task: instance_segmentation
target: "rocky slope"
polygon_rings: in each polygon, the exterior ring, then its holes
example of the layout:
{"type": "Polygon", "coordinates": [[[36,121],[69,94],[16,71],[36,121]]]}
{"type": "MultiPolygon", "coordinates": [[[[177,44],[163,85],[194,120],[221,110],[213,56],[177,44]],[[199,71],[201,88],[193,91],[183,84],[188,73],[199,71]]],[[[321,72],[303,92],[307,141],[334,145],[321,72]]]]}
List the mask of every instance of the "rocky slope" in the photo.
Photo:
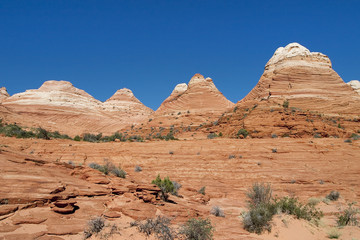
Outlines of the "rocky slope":
{"type": "Polygon", "coordinates": [[[347,84],[351,87],[359,94],[360,94],[360,81],[358,80],[353,80],[347,83],[347,84]]]}
{"type": "Polygon", "coordinates": [[[3,100],[2,104],[7,110],[13,114],[9,115],[2,111],[3,118],[9,122],[17,122],[30,127],[36,127],[40,126],[49,130],[55,130],[72,135],[80,134],[86,132],[92,132],[109,134],[125,127],[142,121],[148,117],[153,111],[142,104],[139,100],[135,98],[131,91],[127,89],[122,89],[118,91],[109,99],[104,103],[100,102],[84,91],[74,87],[70,82],[64,81],[46,81],[39,89],[33,90],[28,90],[25,92],[16,94],[3,100]]]}

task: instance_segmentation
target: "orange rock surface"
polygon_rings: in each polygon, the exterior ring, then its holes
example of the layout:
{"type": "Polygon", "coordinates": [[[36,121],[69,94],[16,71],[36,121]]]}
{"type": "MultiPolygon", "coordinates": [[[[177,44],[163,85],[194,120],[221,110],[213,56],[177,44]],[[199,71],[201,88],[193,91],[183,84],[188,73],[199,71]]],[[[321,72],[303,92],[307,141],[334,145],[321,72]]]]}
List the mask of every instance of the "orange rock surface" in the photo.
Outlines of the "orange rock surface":
{"type": "MultiPolygon", "coordinates": [[[[88,220],[96,216],[104,216],[109,223],[115,223],[120,229],[121,235],[115,235],[113,239],[147,239],[137,229],[130,227],[130,222],[162,215],[173,218],[172,223],[175,227],[192,217],[210,218],[216,230],[214,239],[290,239],[325,239],[330,228],[335,225],[336,215],[348,202],[360,200],[359,175],[360,167],[358,160],[360,149],[360,142],[346,143],[341,139],[260,139],[232,140],[228,139],[134,143],[89,143],[64,140],[39,140],[7,138],[1,137],[0,167],[2,186],[0,190],[2,198],[8,201],[6,205],[1,205],[0,237],[11,238],[18,238],[26,232],[31,240],[37,236],[50,237],[56,236],[60,239],[81,239],[88,220]],[[271,182],[274,193],[279,196],[298,196],[302,202],[307,202],[309,197],[323,198],[332,190],[340,191],[341,197],[339,201],[318,205],[325,212],[324,225],[318,227],[285,215],[275,216],[273,231],[269,234],[258,235],[249,233],[242,228],[241,212],[246,210],[246,190],[255,182],[271,182]],[[171,200],[176,203],[166,203],[155,198],[157,190],[149,184],[159,174],[163,177],[168,176],[182,185],[179,193],[183,198],[171,196],[171,200]],[[123,168],[128,174],[125,179],[102,175],[99,171],[91,169],[86,165],[92,162],[104,164],[104,158],[123,168]],[[213,206],[220,206],[224,211],[225,218],[211,216],[210,211],[213,206]],[[63,208],[75,206],[74,212],[65,215],[53,207],[63,208]],[[207,201],[196,191],[205,185],[207,201]],[[134,172],[135,165],[143,167],[141,172],[134,172]],[[154,192],[154,203],[146,199],[154,192]],[[76,167],[67,163],[70,159],[76,167]],[[281,219],[286,219],[286,227],[281,219]]],[[[354,237],[360,234],[359,227],[347,227],[339,231],[345,235],[354,237]]]]}

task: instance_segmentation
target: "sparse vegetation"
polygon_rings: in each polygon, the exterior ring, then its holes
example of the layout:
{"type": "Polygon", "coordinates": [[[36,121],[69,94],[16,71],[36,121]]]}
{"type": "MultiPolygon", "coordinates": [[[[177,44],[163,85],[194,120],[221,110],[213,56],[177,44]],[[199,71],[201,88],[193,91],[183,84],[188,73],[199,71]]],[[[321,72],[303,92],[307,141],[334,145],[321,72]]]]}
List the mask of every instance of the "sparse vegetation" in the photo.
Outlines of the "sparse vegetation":
{"type": "Polygon", "coordinates": [[[161,197],[164,201],[168,201],[168,193],[175,194],[176,192],[175,188],[172,181],[168,178],[170,177],[166,177],[162,180],[159,173],[159,175],[156,178],[156,179],[152,181],[152,184],[154,184],[158,186],[160,188],[161,192],[161,197]]]}
{"type": "Polygon", "coordinates": [[[101,232],[105,225],[105,220],[101,217],[96,217],[96,218],[89,220],[87,224],[87,229],[84,230],[85,239],[89,238],[93,235],[95,234],[96,235],[101,232]]]}
{"type": "Polygon", "coordinates": [[[225,217],[225,215],[222,209],[218,206],[214,206],[214,208],[213,206],[210,212],[212,215],[219,217],[225,217]]]}
{"type": "Polygon", "coordinates": [[[155,234],[155,235],[158,239],[165,240],[172,240],[176,237],[176,233],[170,226],[170,219],[165,217],[158,216],[154,219],[148,219],[141,223],[135,222],[132,223],[131,226],[137,226],[140,232],[144,233],[148,236],[155,234]]]}
{"type": "Polygon", "coordinates": [[[275,148],[273,148],[272,151],[272,153],[277,153],[277,149],[275,148]]]}
{"type": "Polygon", "coordinates": [[[211,133],[207,135],[207,138],[209,139],[213,139],[219,136],[215,133],[211,133]]]}
{"type": "Polygon", "coordinates": [[[229,155],[228,159],[229,157],[229,159],[233,159],[237,157],[234,155],[229,155]]]}
{"type": "Polygon", "coordinates": [[[55,138],[64,139],[71,139],[68,135],[64,134],[60,134],[58,131],[52,132],[46,130],[40,127],[32,130],[26,130],[22,127],[16,124],[1,124],[0,127],[0,134],[3,134],[8,137],[25,138],[36,138],[48,140],[55,138]]]}
{"type": "Polygon", "coordinates": [[[356,209],[353,205],[356,203],[349,203],[347,208],[340,214],[338,216],[337,222],[338,226],[342,226],[351,225],[356,226],[358,225],[358,221],[357,216],[360,212],[360,211],[357,207],[356,209]]]}
{"type": "Polygon", "coordinates": [[[238,137],[243,136],[243,138],[246,138],[248,135],[249,134],[247,130],[245,129],[240,129],[237,133],[237,137],[240,138],[238,137]]]}
{"type": "Polygon", "coordinates": [[[95,163],[91,163],[90,162],[89,167],[97,170],[105,174],[106,175],[110,174],[110,173],[117,177],[124,178],[126,178],[126,174],[127,174],[124,170],[119,167],[117,167],[112,163],[106,160],[104,165],[102,165],[95,163]]]}
{"type": "Polygon", "coordinates": [[[288,100],[284,100],[283,104],[282,105],[286,110],[289,106],[289,104],[288,100]]]}
{"type": "Polygon", "coordinates": [[[327,195],[326,198],[332,201],[337,201],[339,199],[340,195],[341,194],[337,191],[331,191],[330,194],[327,195]]]}
{"type": "Polygon", "coordinates": [[[134,171],[137,172],[141,172],[142,170],[142,168],[141,167],[137,165],[137,167],[136,165],[134,171]]]}
{"type": "Polygon", "coordinates": [[[192,218],[194,219],[189,219],[181,228],[179,232],[179,234],[184,236],[186,240],[212,240],[213,238],[214,227],[212,225],[210,220],[208,219],[197,218],[199,219],[192,218]]]}
{"type": "Polygon", "coordinates": [[[329,231],[328,236],[328,238],[331,239],[338,239],[341,235],[338,229],[337,228],[333,228],[329,231]]]}
{"type": "Polygon", "coordinates": [[[197,191],[201,194],[204,195],[205,195],[205,191],[206,187],[204,186],[202,187],[197,191]]]}
{"type": "Polygon", "coordinates": [[[252,187],[248,192],[247,195],[249,199],[249,211],[245,212],[242,214],[244,229],[259,234],[266,230],[270,232],[271,230],[271,221],[273,216],[279,212],[293,215],[299,218],[305,219],[309,221],[314,219],[315,220],[319,220],[323,215],[321,211],[317,209],[315,209],[314,205],[310,204],[302,205],[296,198],[290,197],[279,198],[272,199],[272,190],[270,184],[259,183],[255,183],[252,187]]]}

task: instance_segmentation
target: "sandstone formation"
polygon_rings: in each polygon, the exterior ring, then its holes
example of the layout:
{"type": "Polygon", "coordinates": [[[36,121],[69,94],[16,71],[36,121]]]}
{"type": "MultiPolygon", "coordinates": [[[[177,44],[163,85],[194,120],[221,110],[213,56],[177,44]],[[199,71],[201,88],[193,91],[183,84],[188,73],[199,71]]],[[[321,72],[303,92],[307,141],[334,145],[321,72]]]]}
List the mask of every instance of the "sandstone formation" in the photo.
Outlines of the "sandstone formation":
{"type": "MultiPolygon", "coordinates": [[[[105,107],[105,110],[114,112],[119,111],[126,112],[133,116],[139,115],[143,115],[147,116],[154,112],[143,104],[136,98],[131,90],[126,88],[125,88],[118,90],[114,95],[103,103],[103,107],[105,107]]],[[[137,122],[136,120],[135,123],[137,122]]]]}
{"type": "MultiPolygon", "coordinates": [[[[247,136],[238,133],[240,129],[247,129],[248,136],[260,138],[267,137],[347,137],[358,133],[360,118],[360,96],[340,78],[332,68],[329,58],[324,54],[313,52],[296,43],[292,43],[284,47],[278,48],[266,65],[264,72],[258,83],[246,97],[237,103],[235,108],[222,116],[218,121],[218,125],[211,128],[210,132],[221,132],[227,136],[243,138],[247,136]]],[[[203,126],[207,129],[212,126],[203,126]]]]}
{"type": "Polygon", "coordinates": [[[164,100],[160,106],[150,118],[152,121],[147,124],[147,128],[143,128],[142,132],[153,134],[156,127],[160,127],[161,132],[165,126],[165,129],[176,127],[198,127],[199,125],[212,122],[218,119],[221,114],[234,106],[234,104],[224,97],[222,93],[216,88],[211,78],[205,78],[200,74],[195,74],[191,79],[188,84],[183,83],[176,85],[170,96],[164,100]],[[150,132],[147,132],[148,128],[154,129],[150,132]]]}
{"type": "Polygon", "coordinates": [[[351,87],[359,94],[360,94],[360,81],[358,80],[353,80],[347,83],[347,84],[351,87]]]}
{"type": "Polygon", "coordinates": [[[224,112],[227,109],[231,108],[234,104],[225,98],[222,94],[216,87],[213,82],[212,78],[205,78],[200,74],[195,74],[189,82],[187,87],[184,83],[177,85],[171,94],[161,105],[156,112],[158,114],[166,114],[182,112],[186,113],[188,111],[195,113],[199,113],[204,114],[209,113],[216,114],[224,112]]]}
{"type": "Polygon", "coordinates": [[[68,134],[72,136],[86,132],[91,132],[109,134],[125,127],[142,121],[148,117],[152,110],[144,106],[139,100],[135,98],[131,91],[127,89],[123,89],[118,91],[108,100],[104,103],[97,100],[84,91],[74,87],[70,82],[64,81],[46,81],[39,89],[31,90],[16,94],[3,100],[2,105],[13,114],[10,115],[2,112],[3,117],[9,122],[17,122],[30,127],[36,127],[40,126],[49,130],[55,130],[68,134]]]}
{"type": "Polygon", "coordinates": [[[5,99],[8,97],[9,97],[9,95],[6,88],[5,87],[1,87],[0,90],[0,103],[5,99]]]}
{"type": "Polygon", "coordinates": [[[278,48],[271,59],[267,63],[263,74],[258,83],[250,93],[238,103],[243,103],[252,100],[257,100],[257,101],[270,99],[277,100],[279,103],[288,100],[291,106],[307,110],[317,111],[323,113],[336,115],[340,114],[355,115],[360,115],[360,105],[359,107],[360,98],[340,77],[332,68],[331,61],[326,55],[316,52],[310,52],[309,50],[297,43],[292,43],[284,47],[278,48]]]}

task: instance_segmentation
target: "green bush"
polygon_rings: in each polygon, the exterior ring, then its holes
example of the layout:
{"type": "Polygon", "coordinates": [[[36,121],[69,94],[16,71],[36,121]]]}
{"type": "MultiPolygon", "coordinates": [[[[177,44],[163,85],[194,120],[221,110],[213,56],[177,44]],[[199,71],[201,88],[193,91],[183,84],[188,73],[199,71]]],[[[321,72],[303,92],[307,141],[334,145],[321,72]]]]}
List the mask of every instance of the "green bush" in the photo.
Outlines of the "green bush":
{"type": "Polygon", "coordinates": [[[159,173],[159,175],[156,178],[156,179],[152,181],[152,184],[154,184],[158,186],[160,188],[161,192],[161,198],[165,201],[169,200],[168,199],[168,193],[175,193],[175,188],[172,182],[169,178],[170,177],[166,177],[162,180],[159,173]]]}
{"type": "Polygon", "coordinates": [[[253,232],[259,234],[266,230],[269,232],[271,231],[271,227],[270,222],[271,221],[273,216],[276,214],[276,210],[277,210],[275,205],[270,203],[259,203],[258,205],[251,207],[250,208],[248,212],[243,213],[242,217],[243,219],[244,229],[250,232],[253,232]]]}
{"type": "Polygon", "coordinates": [[[323,214],[320,210],[316,209],[314,205],[310,204],[303,205],[303,204],[299,202],[297,198],[289,197],[282,197],[284,198],[274,200],[274,204],[278,210],[282,212],[287,214],[296,216],[299,219],[304,219],[308,221],[311,221],[312,219],[316,220],[320,220],[320,219],[323,215],[323,214]]]}
{"type": "Polygon", "coordinates": [[[266,204],[270,203],[272,196],[272,191],[271,186],[270,184],[258,183],[254,183],[252,187],[247,193],[247,197],[249,198],[249,202],[248,202],[250,207],[255,207],[258,205],[262,204],[266,204]]]}
{"type": "Polygon", "coordinates": [[[209,240],[213,239],[213,236],[214,228],[211,223],[212,222],[208,219],[204,219],[200,218],[196,219],[192,218],[194,219],[189,219],[181,228],[179,232],[179,234],[184,236],[186,240],[209,240]]]}
{"type": "Polygon", "coordinates": [[[101,231],[105,226],[105,221],[102,217],[99,217],[92,219],[88,222],[87,226],[88,225],[87,229],[84,231],[85,239],[90,238],[93,234],[97,234],[101,232],[101,231]]]}
{"type": "Polygon", "coordinates": [[[205,195],[205,191],[206,187],[204,186],[202,187],[197,191],[201,194],[204,195],[205,195]]]}
{"type": "Polygon", "coordinates": [[[175,239],[175,235],[176,235],[175,231],[170,227],[170,219],[169,219],[165,217],[158,216],[154,219],[147,219],[145,222],[141,223],[136,222],[132,224],[138,227],[139,231],[144,233],[148,236],[152,235],[154,233],[158,239],[165,240],[171,240],[175,239]]]}
{"type": "Polygon", "coordinates": [[[246,129],[240,129],[237,133],[237,137],[239,137],[241,134],[245,139],[247,137],[249,133],[248,132],[246,129]]]}
{"type": "Polygon", "coordinates": [[[359,208],[355,208],[353,207],[354,203],[350,203],[349,205],[348,203],[348,208],[346,209],[340,214],[338,216],[337,222],[338,226],[343,226],[350,225],[357,226],[358,224],[357,216],[360,212],[359,208]]]}
{"type": "Polygon", "coordinates": [[[87,133],[86,132],[83,136],[83,140],[85,141],[92,142],[99,142],[102,137],[102,133],[99,133],[98,135],[87,133]]]}
{"type": "Polygon", "coordinates": [[[243,220],[244,228],[250,232],[254,232],[258,234],[262,233],[264,230],[271,231],[271,227],[270,222],[273,216],[279,212],[293,215],[299,218],[305,219],[309,221],[313,219],[318,221],[323,215],[321,211],[315,208],[314,204],[309,204],[303,205],[295,198],[286,197],[278,199],[272,199],[272,190],[269,184],[265,185],[264,183],[255,183],[252,187],[247,193],[249,200],[249,211],[243,213],[242,216],[243,220]]]}
{"type": "Polygon", "coordinates": [[[339,231],[337,230],[339,229],[333,228],[332,228],[328,234],[328,238],[331,239],[338,239],[341,235],[339,231]]]}
{"type": "Polygon", "coordinates": [[[330,194],[327,195],[326,198],[332,201],[334,201],[338,200],[339,196],[340,198],[340,193],[337,191],[331,191],[330,194]]]}
{"type": "Polygon", "coordinates": [[[210,213],[215,216],[220,217],[225,217],[225,215],[222,209],[218,206],[214,206],[211,210],[210,213]]]}
{"type": "Polygon", "coordinates": [[[285,108],[288,108],[289,106],[289,102],[286,100],[284,101],[282,106],[285,108]]]}
{"type": "Polygon", "coordinates": [[[78,135],[77,134],[74,138],[74,141],[81,141],[81,137],[78,135]]]}

